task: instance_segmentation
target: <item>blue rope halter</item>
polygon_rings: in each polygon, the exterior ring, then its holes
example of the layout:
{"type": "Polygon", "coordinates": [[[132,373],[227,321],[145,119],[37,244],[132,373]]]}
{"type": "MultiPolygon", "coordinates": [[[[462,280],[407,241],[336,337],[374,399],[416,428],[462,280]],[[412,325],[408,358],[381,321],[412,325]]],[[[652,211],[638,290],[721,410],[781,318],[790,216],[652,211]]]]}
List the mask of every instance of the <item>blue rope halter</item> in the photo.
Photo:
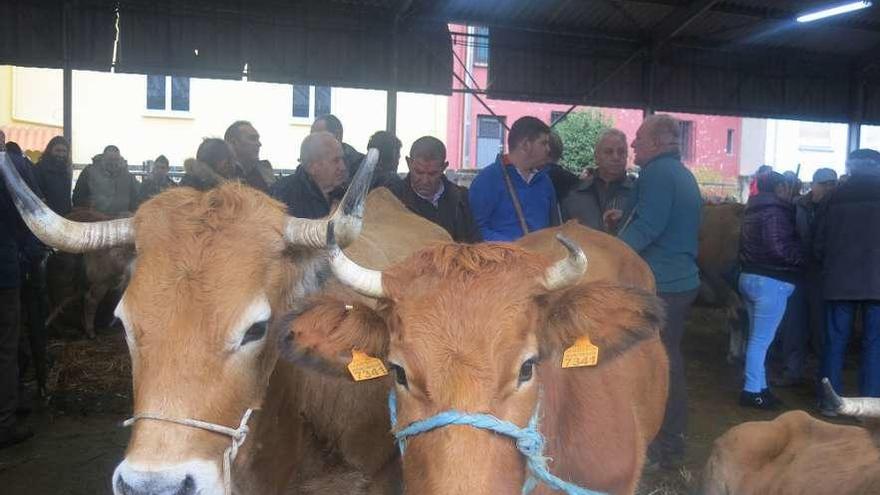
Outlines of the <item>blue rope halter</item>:
{"type": "MultiPolygon", "coordinates": [[[[527,426],[523,428],[489,414],[475,413],[467,413],[453,410],[441,412],[428,418],[416,421],[393,433],[399,445],[402,457],[405,451],[407,438],[439,428],[452,425],[465,425],[494,432],[514,439],[518,450],[525,457],[530,474],[523,487],[522,494],[527,495],[537,486],[537,482],[541,481],[555,490],[564,492],[568,495],[605,495],[601,493],[583,488],[563,480],[550,473],[547,463],[548,458],[543,456],[544,440],[538,428],[540,404],[540,400],[527,426]]],[[[392,388],[389,394],[388,401],[392,430],[397,427],[397,399],[395,390],[392,388]]]]}

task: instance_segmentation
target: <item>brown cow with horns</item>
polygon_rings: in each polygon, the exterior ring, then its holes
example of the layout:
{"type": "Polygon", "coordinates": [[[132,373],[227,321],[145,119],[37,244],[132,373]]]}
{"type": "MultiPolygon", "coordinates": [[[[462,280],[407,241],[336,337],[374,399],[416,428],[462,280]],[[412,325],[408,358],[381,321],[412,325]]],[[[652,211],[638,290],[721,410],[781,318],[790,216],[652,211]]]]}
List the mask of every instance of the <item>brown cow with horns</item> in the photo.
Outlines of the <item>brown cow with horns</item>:
{"type": "Polygon", "coordinates": [[[372,149],[332,219],[307,220],[286,216],[284,206],[252,188],[230,183],[204,193],[181,187],[158,195],[140,207],[134,218],[82,224],[57,216],[30,191],[1,152],[0,171],[27,225],[47,244],[68,252],[84,252],[133,243],[137,252],[131,278],[116,312],[123,322],[133,365],[134,415],[128,450],[113,476],[113,492],[119,495],[332,493],[337,494],[391,494],[399,482],[398,456],[388,429],[388,414],[384,404],[389,383],[381,380],[364,385],[328,377],[278,360],[278,326],[268,324],[313,293],[335,291],[345,297],[358,297],[331,279],[326,248],[327,225],[340,229],[350,256],[375,268],[383,268],[429,242],[450,240],[444,230],[410,213],[385,189],[370,194],[363,232],[359,235],[365,198],[378,154],[372,149]]]}
{"type": "MultiPolygon", "coordinates": [[[[331,265],[337,278],[363,295],[381,300],[377,309],[324,297],[308,310],[291,318],[287,353],[294,359],[320,363],[341,372],[355,349],[387,360],[393,372],[399,407],[399,428],[448,410],[488,414],[524,427],[540,403],[540,430],[548,441],[543,453],[550,458],[549,469],[555,476],[584,487],[612,494],[634,494],[648,447],[663,418],[668,379],[667,359],[658,334],[664,316],[660,302],[653,294],[653,276],[636,254],[611,237],[571,223],[531,234],[515,244],[441,245],[426,248],[381,272],[362,267],[331,245],[331,265]],[[600,349],[597,366],[561,369],[562,351],[585,335],[600,349]],[[589,265],[580,246],[592,246],[608,262],[589,265]]],[[[428,495],[520,493],[526,476],[525,464],[511,439],[469,426],[446,426],[409,439],[403,461],[405,492],[428,495]]],[[[540,484],[534,494],[550,494],[550,489],[540,484]]]]}

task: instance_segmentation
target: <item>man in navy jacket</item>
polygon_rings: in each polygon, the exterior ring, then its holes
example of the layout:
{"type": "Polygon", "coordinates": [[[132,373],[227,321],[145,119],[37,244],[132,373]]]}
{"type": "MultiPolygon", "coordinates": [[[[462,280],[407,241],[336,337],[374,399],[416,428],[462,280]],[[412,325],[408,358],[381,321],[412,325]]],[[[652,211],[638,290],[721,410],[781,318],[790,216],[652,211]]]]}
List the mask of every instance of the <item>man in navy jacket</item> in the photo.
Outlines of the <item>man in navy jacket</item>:
{"type": "Polygon", "coordinates": [[[511,128],[508,137],[509,154],[499,156],[496,162],[481,170],[470,187],[469,193],[470,207],[484,241],[514,241],[529,232],[559,224],[559,213],[555,191],[551,179],[542,168],[548,161],[550,129],[548,125],[536,118],[527,116],[517,120],[511,128]],[[505,174],[509,178],[521,208],[527,232],[523,228],[505,179],[505,174]]]}

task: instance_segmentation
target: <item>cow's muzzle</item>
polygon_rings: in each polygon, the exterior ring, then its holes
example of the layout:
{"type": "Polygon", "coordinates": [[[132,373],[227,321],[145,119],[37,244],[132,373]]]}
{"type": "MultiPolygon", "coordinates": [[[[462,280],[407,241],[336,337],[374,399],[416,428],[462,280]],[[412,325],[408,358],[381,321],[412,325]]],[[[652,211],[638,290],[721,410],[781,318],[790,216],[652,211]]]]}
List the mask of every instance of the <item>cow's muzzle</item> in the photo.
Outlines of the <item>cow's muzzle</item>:
{"type": "Polygon", "coordinates": [[[196,461],[157,470],[140,470],[131,465],[127,460],[123,460],[116,468],[113,478],[113,495],[185,495],[208,494],[222,494],[224,490],[220,474],[216,465],[202,461],[196,461]]]}

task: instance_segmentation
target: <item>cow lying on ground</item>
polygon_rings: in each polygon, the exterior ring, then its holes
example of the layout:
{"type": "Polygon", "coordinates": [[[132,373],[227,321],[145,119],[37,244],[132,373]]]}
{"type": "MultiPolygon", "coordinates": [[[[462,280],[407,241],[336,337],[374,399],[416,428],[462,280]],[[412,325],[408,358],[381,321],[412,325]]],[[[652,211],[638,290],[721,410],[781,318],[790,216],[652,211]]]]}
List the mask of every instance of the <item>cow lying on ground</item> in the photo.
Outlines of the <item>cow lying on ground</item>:
{"type": "Polygon", "coordinates": [[[708,495],[747,495],[770,494],[779,495],[830,494],[841,495],[874,494],[880,492],[880,453],[877,420],[880,416],[880,398],[840,399],[825,381],[826,392],[836,404],[837,413],[866,419],[864,427],[833,424],[813,418],[803,411],[794,411],[783,414],[772,421],[748,422],[732,428],[716,441],[704,473],[703,494],[708,495]]]}
{"type": "MultiPolygon", "coordinates": [[[[668,383],[668,362],[658,334],[664,311],[653,293],[653,279],[647,266],[618,240],[574,224],[531,234],[516,244],[446,245],[426,248],[382,272],[361,267],[337,250],[331,251],[332,266],[338,278],[366,296],[381,298],[377,309],[328,297],[321,298],[307,311],[292,317],[287,353],[295,360],[318,363],[341,374],[355,349],[386,360],[394,372],[395,392],[399,401],[398,428],[446,410],[487,413],[524,427],[540,403],[540,429],[548,442],[545,452],[553,475],[588,488],[614,494],[633,494],[638,483],[647,447],[662,423],[668,383]],[[561,369],[562,352],[584,335],[600,348],[596,367],[561,369]],[[561,233],[575,241],[564,248],[554,237],[561,233]],[[591,258],[588,271],[580,247],[589,245],[591,258]]],[[[415,494],[519,494],[526,477],[525,463],[509,438],[466,426],[448,426],[408,440],[403,465],[405,490],[415,494]]],[[[534,493],[549,494],[548,488],[540,485],[534,493]]]]}
{"type": "Polygon", "coordinates": [[[277,361],[277,327],[269,323],[332,282],[325,248],[327,226],[332,223],[355,260],[378,269],[397,261],[432,241],[450,240],[443,229],[408,212],[386,189],[372,193],[363,234],[357,241],[363,205],[377,156],[374,149],[359,171],[335,215],[328,220],[305,220],[287,216],[283,206],[257,190],[231,183],[206,192],[176,187],[142,204],[133,219],[78,224],[53,214],[28,188],[1,153],[0,170],[27,225],[47,244],[68,252],[87,252],[134,243],[138,251],[131,277],[116,313],[124,324],[132,361],[135,418],[126,456],[113,475],[114,494],[152,495],[176,493],[221,494],[337,493],[341,494],[392,493],[399,480],[398,456],[388,429],[388,412],[384,405],[388,383],[353,384],[277,361]]]}

